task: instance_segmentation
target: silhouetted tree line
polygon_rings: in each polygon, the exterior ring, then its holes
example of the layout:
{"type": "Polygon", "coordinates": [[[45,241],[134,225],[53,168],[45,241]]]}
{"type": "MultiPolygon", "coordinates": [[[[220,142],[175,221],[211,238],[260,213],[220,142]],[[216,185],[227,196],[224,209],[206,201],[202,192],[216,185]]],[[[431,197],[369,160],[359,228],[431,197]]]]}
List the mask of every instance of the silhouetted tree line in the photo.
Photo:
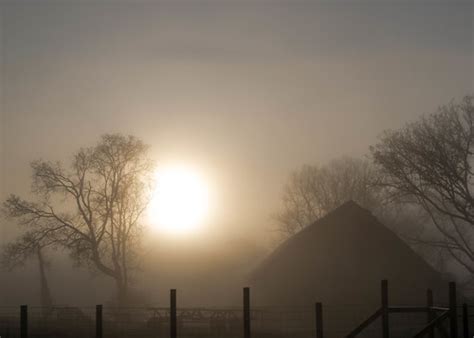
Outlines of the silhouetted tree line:
{"type": "MultiPolygon", "coordinates": [[[[274,216],[279,231],[286,237],[291,236],[345,202],[352,199],[384,220],[410,210],[416,210],[423,224],[436,230],[410,235],[410,241],[444,251],[469,272],[474,274],[474,228],[473,189],[474,96],[467,96],[458,103],[452,102],[398,130],[385,131],[364,159],[344,157],[322,165],[306,165],[292,173],[284,187],[280,209],[274,216]]],[[[32,203],[12,194],[4,203],[3,213],[22,227],[23,235],[3,249],[1,260],[3,267],[10,269],[23,265],[28,258],[36,257],[39,263],[42,302],[44,306],[50,306],[52,302],[45,273],[46,262],[42,252],[50,247],[67,251],[77,264],[86,266],[113,279],[117,289],[117,302],[122,305],[128,303],[130,283],[134,271],[138,264],[139,250],[143,232],[141,218],[148,204],[152,165],[148,155],[148,147],[136,137],[117,134],[104,135],[96,145],[76,152],[70,166],[40,160],[32,163],[33,179],[32,190],[37,198],[32,203]]]]}
{"type": "Polygon", "coordinates": [[[369,160],[343,157],[320,166],[316,165],[305,165],[291,174],[283,190],[281,210],[274,216],[278,224],[278,230],[286,237],[294,234],[322,217],[329,212],[348,201],[353,200],[365,208],[372,210],[378,210],[382,207],[381,200],[382,189],[379,184],[380,177],[379,173],[369,160]]]}
{"type": "Polygon", "coordinates": [[[280,210],[274,216],[278,231],[286,237],[292,235],[350,199],[371,211],[386,222],[394,222],[393,217],[400,217],[405,221],[422,223],[436,231],[415,231],[405,235],[412,243],[426,245],[443,251],[460,264],[470,273],[474,273],[474,208],[472,191],[473,187],[474,141],[474,96],[466,96],[459,102],[453,102],[441,107],[434,113],[422,116],[419,120],[408,123],[401,129],[384,131],[376,144],[370,148],[370,154],[364,159],[345,158],[337,159],[323,165],[306,165],[292,173],[284,188],[280,210]],[[409,212],[417,216],[416,219],[409,215],[404,218],[400,213],[409,212]]]}

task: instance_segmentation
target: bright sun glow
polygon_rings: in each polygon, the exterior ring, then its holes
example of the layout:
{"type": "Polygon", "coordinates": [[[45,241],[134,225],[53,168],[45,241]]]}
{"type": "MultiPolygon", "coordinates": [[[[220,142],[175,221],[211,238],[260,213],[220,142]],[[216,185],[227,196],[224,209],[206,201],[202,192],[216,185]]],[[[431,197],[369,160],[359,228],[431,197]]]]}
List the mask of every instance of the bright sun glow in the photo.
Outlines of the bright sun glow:
{"type": "Polygon", "coordinates": [[[158,171],[156,175],[156,187],[148,211],[150,221],[155,228],[171,233],[187,233],[195,231],[203,222],[209,211],[209,192],[204,180],[195,172],[185,167],[169,167],[158,171]]]}

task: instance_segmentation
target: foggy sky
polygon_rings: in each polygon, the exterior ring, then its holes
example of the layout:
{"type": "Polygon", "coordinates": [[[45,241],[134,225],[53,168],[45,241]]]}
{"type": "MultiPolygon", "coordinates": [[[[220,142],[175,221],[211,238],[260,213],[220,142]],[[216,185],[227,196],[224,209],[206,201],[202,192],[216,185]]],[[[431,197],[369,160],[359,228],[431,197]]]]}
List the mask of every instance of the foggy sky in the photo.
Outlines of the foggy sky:
{"type": "MultiPolygon", "coordinates": [[[[138,136],[152,147],[152,155],[159,163],[180,162],[200,168],[216,191],[217,203],[206,237],[253,238],[262,242],[272,224],[269,215],[276,210],[282,187],[290,171],[305,163],[323,163],[340,155],[363,156],[384,129],[398,127],[422,114],[431,112],[440,105],[474,92],[473,1],[444,1],[324,2],[254,2],[234,1],[212,2],[107,2],[93,3],[85,1],[5,1],[1,3],[1,48],[0,195],[3,199],[7,193],[28,194],[30,183],[30,162],[38,158],[67,161],[78,147],[91,145],[105,132],[121,132],[138,136]]],[[[10,238],[7,225],[0,226],[2,239],[10,238]]]]}

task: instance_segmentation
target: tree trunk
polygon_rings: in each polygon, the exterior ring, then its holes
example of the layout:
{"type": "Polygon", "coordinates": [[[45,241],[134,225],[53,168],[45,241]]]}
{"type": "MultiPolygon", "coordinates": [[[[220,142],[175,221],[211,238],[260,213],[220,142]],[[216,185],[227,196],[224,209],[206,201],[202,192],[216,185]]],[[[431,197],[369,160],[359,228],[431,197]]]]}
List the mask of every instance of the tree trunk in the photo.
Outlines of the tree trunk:
{"type": "Polygon", "coordinates": [[[53,304],[51,295],[48,283],[46,276],[45,265],[44,259],[40,247],[38,247],[37,251],[37,255],[39,267],[40,279],[40,298],[41,306],[43,309],[43,314],[48,314],[51,309],[53,304]]]}
{"type": "Polygon", "coordinates": [[[129,290],[128,284],[121,280],[116,280],[118,306],[123,307],[128,306],[129,304],[129,299],[128,288],[129,290]]]}

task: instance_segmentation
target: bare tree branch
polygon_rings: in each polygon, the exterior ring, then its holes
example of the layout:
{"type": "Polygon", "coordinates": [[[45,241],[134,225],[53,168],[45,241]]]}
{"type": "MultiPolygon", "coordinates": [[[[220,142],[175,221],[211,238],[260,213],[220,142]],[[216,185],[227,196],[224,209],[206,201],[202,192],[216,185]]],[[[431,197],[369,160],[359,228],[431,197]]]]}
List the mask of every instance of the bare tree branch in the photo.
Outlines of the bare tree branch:
{"type": "Polygon", "coordinates": [[[147,183],[153,164],[146,158],[148,147],[135,137],[114,134],[103,136],[96,146],[78,151],[75,155],[70,170],[64,169],[61,164],[42,161],[32,162],[33,176],[33,190],[39,198],[38,203],[28,202],[12,194],[4,203],[4,213],[26,228],[25,237],[7,247],[7,259],[13,264],[29,252],[26,243],[34,247],[41,244],[54,245],[67,250],[78,264],[85,264],[114,279],[118,290],[119,302],[123,303],[126,299],[129,282],[129,270],[134,267],[131,258],[136,251],[141,234],[140,218],[148,203],[147,183]]]}
{"type": "Polygon", "coordinates": [[[378,144],[370,148],[374,161],[381,171],[383,179],[380,183],[392,198],[400,202],[419,205],[429,216],[441,239],[432,241],[428,240],[425,244],[435,246],[445,243],[444,249],[469,272],[474,272],[474,244],[471,239],[474,232],[474,199],[471,193],[473,183],[473,149],[474,127],[473,123],[474,109],[474,96],[467,96],[459,103],[452,102],[448,105],[439,108],[437,112],[422,118],[418,121],[409,124],[397,131],[385,131],[378,144]]]}
{"type": "Polygon", "coordinates": [[[285,237],[291,236],[347,201],[352,200],[371,210],[381,209],[381,189],[378,184],[379,178],[378,172],[374,168],[367,160],[348,158],[344,157],[333,161],[321,167],[306,165],[297,171],[293,172],[284,188],[281,209],[274,217],[276,221],[279,232],[285,237]]]}

